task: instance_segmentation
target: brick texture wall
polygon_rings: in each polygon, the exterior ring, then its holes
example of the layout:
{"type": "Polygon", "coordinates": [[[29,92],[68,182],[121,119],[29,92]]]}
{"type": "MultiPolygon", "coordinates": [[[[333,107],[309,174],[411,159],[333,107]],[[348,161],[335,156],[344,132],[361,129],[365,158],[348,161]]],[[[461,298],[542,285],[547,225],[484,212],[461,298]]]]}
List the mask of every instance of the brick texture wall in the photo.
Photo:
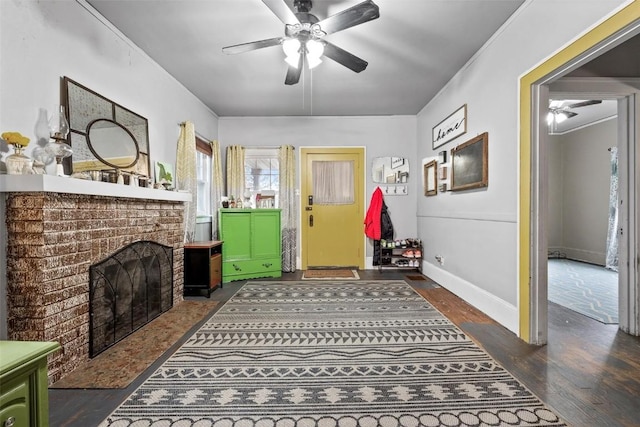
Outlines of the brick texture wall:
{"type": "Polygon", "coordinates": [[[183,203],[162,201],[55,193],[9,193],[6,204],[6,218],[8,235],[7,250],[7,320],[9,340],[58,341],[63,349],[49,357],[49,382],[53,383],[89,358],[89,266],[128,244],[140,240],[151,240],[174,248],[174,305],[183,299],[183,203]]]}

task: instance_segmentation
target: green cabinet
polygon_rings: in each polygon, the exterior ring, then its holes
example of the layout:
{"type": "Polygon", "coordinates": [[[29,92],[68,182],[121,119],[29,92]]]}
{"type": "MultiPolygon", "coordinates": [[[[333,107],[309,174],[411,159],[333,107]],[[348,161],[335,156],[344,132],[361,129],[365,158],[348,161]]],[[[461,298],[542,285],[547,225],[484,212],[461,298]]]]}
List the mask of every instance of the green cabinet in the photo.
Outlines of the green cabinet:
{"type": "Polygon", "coordinates": [[[45,427],[49,425],[48,418],[48,395],[47,356],[60,348],[59,343],[53,342],[0,341],[0,426],[27,427],[45,427]]]}
{"type": "Polygon", "coordinates": [[[239,209],[230,208],[219,210],[219,237],[224,243],[224,250],[222,256],[222,268],[223,284],[231,281],[265,277],[281,277],[281,242],[280,209],[239,209]]]}

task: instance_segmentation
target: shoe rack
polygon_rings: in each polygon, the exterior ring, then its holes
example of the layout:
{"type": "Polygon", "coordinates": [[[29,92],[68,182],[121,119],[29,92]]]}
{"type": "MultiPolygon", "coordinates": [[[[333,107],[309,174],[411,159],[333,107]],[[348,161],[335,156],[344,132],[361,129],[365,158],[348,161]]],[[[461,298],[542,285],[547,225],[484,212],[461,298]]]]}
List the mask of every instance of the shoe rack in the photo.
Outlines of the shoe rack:
{"type": "Polygon", "coordinates": [[[380,240],[380,246],[378,268],[380,271],[384,269],[407,269],[421,271],[422,261],[423,256],[422,249],[422,242],[418,239],[401,239],[392,241],[384,240],[380,240]]]}

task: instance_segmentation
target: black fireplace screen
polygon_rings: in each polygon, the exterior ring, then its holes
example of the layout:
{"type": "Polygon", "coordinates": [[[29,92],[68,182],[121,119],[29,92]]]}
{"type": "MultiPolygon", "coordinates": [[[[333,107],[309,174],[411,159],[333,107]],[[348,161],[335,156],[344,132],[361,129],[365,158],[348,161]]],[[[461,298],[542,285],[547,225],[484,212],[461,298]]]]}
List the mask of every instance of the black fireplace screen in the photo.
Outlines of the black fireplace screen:
{"type": "Polygon", "coordinates": [[[90,357],[94,357],[171,308],[173,303],[173,248],[151,241],[139,241],[126,246],[99,263],[94,264],[89,268],[90,276],[90,322],[89,345],[90,357]]]}

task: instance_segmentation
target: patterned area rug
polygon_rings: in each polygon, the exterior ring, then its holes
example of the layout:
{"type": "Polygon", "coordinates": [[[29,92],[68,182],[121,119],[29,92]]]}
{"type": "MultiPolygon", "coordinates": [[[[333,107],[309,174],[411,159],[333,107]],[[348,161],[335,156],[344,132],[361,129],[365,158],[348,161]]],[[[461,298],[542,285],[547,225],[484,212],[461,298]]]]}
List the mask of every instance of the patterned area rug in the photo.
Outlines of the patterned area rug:
{"type": "Polygon", "coordinates": [[[310,270],[304,270],[302,278],[304,280],[347,280],[360,279],[357,270],[341,269],[312,269],[310,270]]]}
{"type": "Polygon", "coordinates": [[[548,299],[553,302],[606,324],[618,324],[618,273],[596,265],[565,259],[548,259],[548,299]]]}
{"type": "Polygon", "coordinates": [[[553,426],[564,425],[553,412],[403,281],[356,281],[328,283],[319,282],[249,282],[118,408],[100,426],[278,427],[446,426],[553,426]]]}

